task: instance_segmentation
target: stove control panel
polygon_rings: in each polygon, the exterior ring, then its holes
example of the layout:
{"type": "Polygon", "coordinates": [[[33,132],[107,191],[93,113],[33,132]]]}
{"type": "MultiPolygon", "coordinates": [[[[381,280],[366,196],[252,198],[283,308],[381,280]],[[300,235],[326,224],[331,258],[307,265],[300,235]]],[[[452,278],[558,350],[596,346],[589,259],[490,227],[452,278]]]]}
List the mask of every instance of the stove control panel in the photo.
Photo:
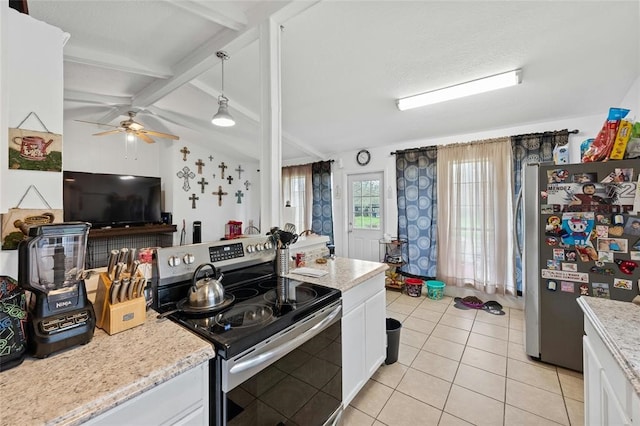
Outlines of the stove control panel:
{"type": "Polygon", "coordinates": [[[206,263],[212,263],[217,268],[229,268],[244,267],[245,265],[271,261],[276,257],[272,242],[265,236],[257,236],[230,240],[226,240],[188,245],[158,248],[156,252],[156,267],[154,271],[160,281],[160,285],[183,280],[190,280],[195,269],[200,265],[206,263]]]}
{"type": "Polygon", "coordinates": [[[242,243],[236,243],[220,246],[215,246],[209,247],[209,256],[211,262],[216,262],[224,260],[228,260],[244,256],[244,251],[242,243]]]}

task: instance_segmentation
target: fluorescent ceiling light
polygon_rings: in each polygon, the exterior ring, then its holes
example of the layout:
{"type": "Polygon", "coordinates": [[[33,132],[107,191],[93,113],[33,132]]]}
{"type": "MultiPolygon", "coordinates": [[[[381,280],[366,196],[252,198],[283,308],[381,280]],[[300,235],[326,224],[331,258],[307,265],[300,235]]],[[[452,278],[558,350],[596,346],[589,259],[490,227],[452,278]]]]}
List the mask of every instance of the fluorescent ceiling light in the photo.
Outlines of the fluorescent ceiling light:
{"type": "Polygon", "coordinates": [[[402,111],[418,107],[437,103],[490,91],[502,88],[513,86],[521,83],[521,70],[518,69],[484,78],[416,95],[396,100],[397,108],[402,111]]]}

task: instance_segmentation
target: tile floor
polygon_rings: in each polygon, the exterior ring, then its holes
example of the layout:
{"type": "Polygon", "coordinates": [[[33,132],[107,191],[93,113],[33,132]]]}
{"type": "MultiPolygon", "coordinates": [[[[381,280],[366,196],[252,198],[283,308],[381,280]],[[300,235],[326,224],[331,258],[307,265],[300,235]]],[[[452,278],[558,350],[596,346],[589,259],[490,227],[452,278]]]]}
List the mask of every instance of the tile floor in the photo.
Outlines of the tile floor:
{"type": "Polygon", "coordinates": [[[534,361],[526,356],[523,345],[523,311],[505,308],[505,316],[497,316],[481,310],[461,310],[454,307],[452,298],[435,301],[422,297],[413,297],[387,290],[387,316],[402,321],[398,362],[382,366],[345,410],[344,426],[459,425],[583,425],[583,377],[579,373],[534,361]]]}

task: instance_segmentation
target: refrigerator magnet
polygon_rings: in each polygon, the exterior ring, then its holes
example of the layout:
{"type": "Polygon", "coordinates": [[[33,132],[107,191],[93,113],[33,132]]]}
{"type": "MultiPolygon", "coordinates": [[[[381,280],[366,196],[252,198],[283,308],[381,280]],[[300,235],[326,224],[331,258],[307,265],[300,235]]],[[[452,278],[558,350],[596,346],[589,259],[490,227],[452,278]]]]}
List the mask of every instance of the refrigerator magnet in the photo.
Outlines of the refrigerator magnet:
{"type": "MultiPolygon", "coordinates": [[[[575,291],[575,286],[573,282],[562,281],[561,284],[561,291],[563,292],[574,293],[575,291]]],[[[587,294],[588,292],[588,287],[587,289],[587,294]]]]}
{"type": "Polygon", "coordinates": [[[601,298],[605,298],[610,299],[609,284],[607,283],[595,283],[595,281],[592,285],[592,296],[595,297],[601,298]]]}
{"type": "Polygon", "coordinates": [[[639,266],[637,265],[639,264],[634,261],[617,259],[613,262],[617,264],[617,265],[621,272],[628,275],[632,275],[635,268],[639,266]]]}
{"type": "Polygon", "coordinates": [[[552,270],[559,270],[560,268],[560,263],[556,260],[547,260],[547,269],[552,270]]]}
{"type": "Polygon", "coordinates": [[[633,260],[640,260],[640,251],[630,251],[630,259],[633,260]]]}
{"type": "Polygon", "coordinates": [[[596,217],[597,222],[603,225],[610,225],[611,223],[611,218],[603,214],[597,214],[596,217]]]}
{"type": "Polygon", "coordinates": [[[554,291],[558,290],[557,289],[557,282],[553,280],[548,280],[547,283],[547,290],[554,291]]]}
{"type": "Polygon", "coordinates": [[[632,280],[624,279],[614,278],[614,285],[613,283],[614,288],[618,288],[628,290],[632,290],[633,287],[632,280]]]}
{"type": "Polygon", "coordinates": [[[577,272],[577,264],[575,263],[567,263],[563,262],[561,265],[561,267],[562,271],[577,272]]]}
{"type": "Polygon", "coordinates": [[[557,246],[558,244],[558,238],[554,237],[547,237],[545,240],[546,244],[550,246],[557,246]]]}
{"type": "Polygon", "coordinates": [[[588,296],[589,294],[589,288],[587,284],[581,284],[579,288],[580,292],[580,295],[588,296]]]}
{"type": "Polygon", "coordinates": [[[575,250],[567,250],[565,253],[566,261],[571,262],[575,262],[577,258],[577,254],[575,250]]]}
{"type": "Polygon", "coordinates": [[[563,249],[559,248],[557,249],[553,249],[553,256],[554,260],[563,261],[565,260],[565,253],[563,249]]]}

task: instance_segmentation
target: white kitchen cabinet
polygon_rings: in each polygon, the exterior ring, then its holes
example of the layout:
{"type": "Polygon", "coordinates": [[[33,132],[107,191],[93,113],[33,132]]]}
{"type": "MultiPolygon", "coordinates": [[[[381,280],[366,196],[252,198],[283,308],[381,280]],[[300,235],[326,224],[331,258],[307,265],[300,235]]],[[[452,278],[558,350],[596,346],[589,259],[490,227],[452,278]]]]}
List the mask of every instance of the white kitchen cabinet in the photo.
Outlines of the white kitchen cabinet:
{"type": "Polygon", "coordinates": [[[640,399],[619,365],[615,360],[587,316],[585,316],[585,335],[583,339],[585,405],[585,426],[615,426],[640,425],[640,399]]]}
{"type": "Polygon", "coordinates": [[[349,404],[383,362],[386,356],[386,298],[384,286],[384,274],[381,273],[354,287],[343,293],[342,343],[343,401],[344,407],[349,404]]]}
{"type": "Polygon", "coordinates": [[[118,424],[155,425],[209,425],[209,406],[208,363],[205,362],[139,395],[85,423],[87,425],[114,425],[118,424]]]}

